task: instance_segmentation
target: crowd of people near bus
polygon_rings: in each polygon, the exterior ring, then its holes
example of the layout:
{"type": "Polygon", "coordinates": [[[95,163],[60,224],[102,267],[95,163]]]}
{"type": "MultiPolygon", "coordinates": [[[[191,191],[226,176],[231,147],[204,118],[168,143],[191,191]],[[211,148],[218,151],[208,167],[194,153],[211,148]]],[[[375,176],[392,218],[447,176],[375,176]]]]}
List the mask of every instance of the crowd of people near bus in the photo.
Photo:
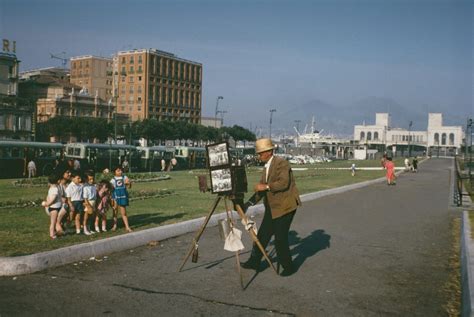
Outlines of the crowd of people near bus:
{"type": "Polygon", "coordinates": [[[116,231],[118,224],[118,212],[120,212],[126,232],[132,231],[129,224],[126,209],[129,204],[128,190],[131,186],[131,181],[123,172],[123,166],[118,166],[113,169],[113,177],[109,180],[102,180],[96,184],[94,170],[81,171],[79,161],[68,160],[66,164],[57,166],[55,170],[48,178],[49,187],[47,196],[42,205],[50,218],[49,235],[53,239],[71,232],[77,234],[91,235],[109,230],[116,231]],[[112,228],[107,228],[107,214],[110,209],[113,214],[112,228]]]}

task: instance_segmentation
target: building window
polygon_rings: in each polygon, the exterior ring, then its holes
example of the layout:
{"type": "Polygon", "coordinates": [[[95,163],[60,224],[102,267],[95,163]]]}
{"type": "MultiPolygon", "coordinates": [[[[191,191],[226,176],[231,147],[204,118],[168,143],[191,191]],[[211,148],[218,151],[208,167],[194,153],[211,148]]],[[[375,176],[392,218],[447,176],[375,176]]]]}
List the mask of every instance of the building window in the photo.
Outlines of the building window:
{"type": "Polygon", "coordinates": [[[142,55],[139,55],[138,58],[138,63],[141,64],[142,62],[142,55]]]}
{"type": "Polygon", "coordinates": [[[130,56],[130,62],[131,64],[134,63],[134,57],[132,56],[130,56]]]}
{"type": "Polygon", "coordinates": [[[378,140],[379,139],[379,135],[378,132],[374,132],[374,140],[378,140]]]}
{"type": "Polygon", "coordinates": [[[446,145],[446,137],[447,137],[445,132],[444,134],[443,132],[441,141],[442,145],[446,145]]]}
{"type": "Polygon", "coordinates": [[[367,132],[367,141],[370,141],[372,138],[372,133],[371,132],[367,132]]]}
{"type": "Polygon", "coordinates": [[[454,133],[450,133],[449,136],[449,145],[454,145],[454,140],[455,138],[454,133]]]}
{"type": "Polygon", "coordinates": [[[439,145],[439,133],[435,133],[434,136],[434,143],[437,145],[439,145]]]}
{"type": "Polygon", "coordinates": [[[364,132],[360,132],[360,140],[363,141],[364,141],[365,137],[365,133],[364,132]]]}
{"type": "Polygon", "coordinates": [[[134,82],[134,77],[132,76],[129,77],[129,82],[132,83],[134,82]]]}
{"type": "Polygon", "coordinates": [[[126,62],[126,58],[124,57],[122,57],[122,64],[125,64],[126,62]]]}

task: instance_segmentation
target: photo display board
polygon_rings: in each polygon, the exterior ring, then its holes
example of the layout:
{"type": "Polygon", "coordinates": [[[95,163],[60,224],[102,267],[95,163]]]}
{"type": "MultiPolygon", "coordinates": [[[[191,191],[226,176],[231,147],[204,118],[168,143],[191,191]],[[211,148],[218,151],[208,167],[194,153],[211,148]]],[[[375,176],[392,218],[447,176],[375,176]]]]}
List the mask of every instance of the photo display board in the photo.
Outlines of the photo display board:
{"type": "Polygon", "coordinates": [[[207,154],[210,173],[211,185],[211,189],[212,193],[216,193],[221,194],[230,193],[233,187],[232,180],[231,166],[229,148],[227,141],[220,143],[212,144],[206,146],[206,150],[207,154]]]}

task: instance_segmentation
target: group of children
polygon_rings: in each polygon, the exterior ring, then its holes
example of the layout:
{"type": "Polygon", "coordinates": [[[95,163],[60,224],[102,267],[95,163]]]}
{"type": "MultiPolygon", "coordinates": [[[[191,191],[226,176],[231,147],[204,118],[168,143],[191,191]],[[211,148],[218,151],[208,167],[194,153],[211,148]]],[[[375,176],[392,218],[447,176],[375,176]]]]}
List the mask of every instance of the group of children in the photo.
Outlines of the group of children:
{"type": "Polygon", "coordinates": [[[42,204],[50,218],[49,236],[53,239],[65,234],[65,227],[73,222],[75,227],[76,235],[82,232],[86,235],[107,231],[107,212],[111,207],[113,211],[113,225],[111,229],[114,232],[117,228],[117,215],[119,210],[120,212],[127,232],[131,232],[126,211],[129,202],[127,188],[131,188],[131,183],[128,177],[123,174],[122,166],[117,166],[114,171],[114,177],[109,181],[103,180],[96,184],[93,170],[83,174],[75,170],[71,171],[67,169],[59,173],[55,172],[49,176],[48,180],[49,184],[48,194],[46,200],[42,204]],[[91,229],[90,222],[92,221],[95,231],[91,229]]]}

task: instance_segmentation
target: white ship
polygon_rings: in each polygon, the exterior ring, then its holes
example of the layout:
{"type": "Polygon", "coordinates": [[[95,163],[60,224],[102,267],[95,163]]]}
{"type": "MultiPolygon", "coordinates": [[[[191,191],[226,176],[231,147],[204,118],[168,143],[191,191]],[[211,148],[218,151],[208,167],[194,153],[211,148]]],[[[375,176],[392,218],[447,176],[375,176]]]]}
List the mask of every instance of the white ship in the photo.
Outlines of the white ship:
{"type": "Polygon", "coordinates": [[[297,134],[294,139],[296,147],[310,144],[313,148],[318,145],[329,144],[340,143],[345,141],[337,138],[331,135],[323,135],[322,133],[325,129],[319,130],[319,131],[315,129],[315,120],[313,115],[311,125],[309,133],[306,133],[306,127],[302,135],[295,126],[294,128],[297,134]]]}

